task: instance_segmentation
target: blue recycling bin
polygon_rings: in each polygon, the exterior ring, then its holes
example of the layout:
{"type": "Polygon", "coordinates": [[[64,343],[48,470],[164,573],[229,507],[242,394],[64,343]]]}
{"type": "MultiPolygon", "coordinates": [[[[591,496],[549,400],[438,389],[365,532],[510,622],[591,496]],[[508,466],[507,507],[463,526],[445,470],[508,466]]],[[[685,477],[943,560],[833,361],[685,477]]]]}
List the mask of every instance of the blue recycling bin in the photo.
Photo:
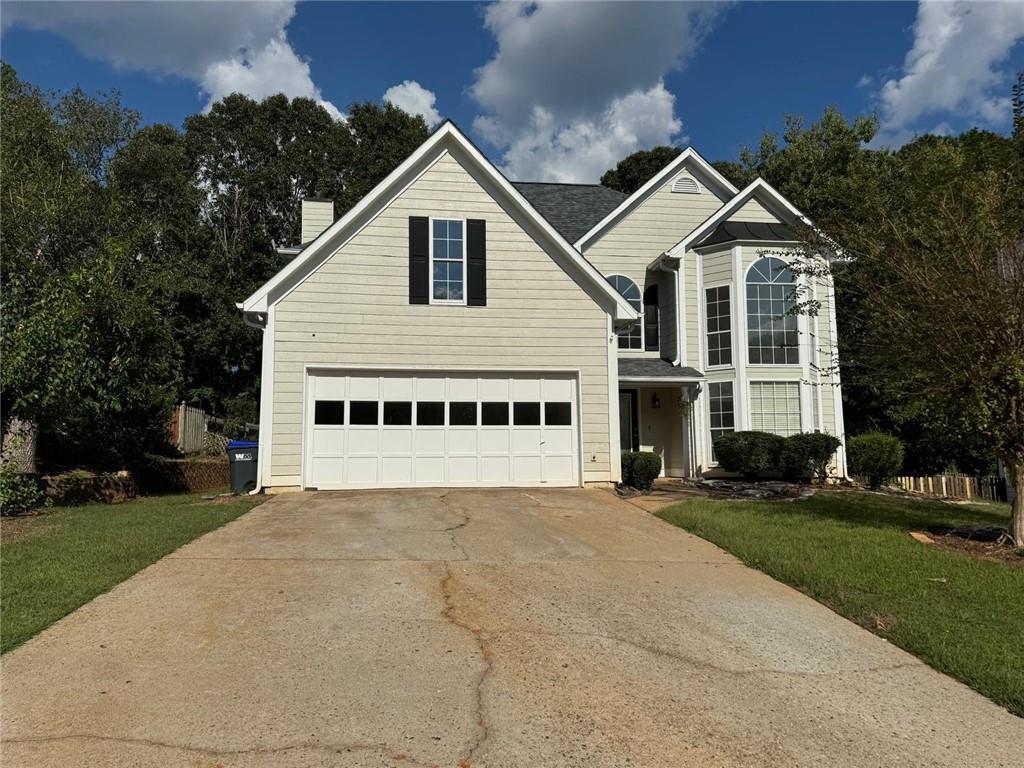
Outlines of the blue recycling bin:
{"type": "Polygon", "coordinates": [[[257,484],[257,473],[258,441],[233,440],[228,442],[227,451],[228,456],[231,490],[236,493],[246,493],[255,489],[257,484]]]}

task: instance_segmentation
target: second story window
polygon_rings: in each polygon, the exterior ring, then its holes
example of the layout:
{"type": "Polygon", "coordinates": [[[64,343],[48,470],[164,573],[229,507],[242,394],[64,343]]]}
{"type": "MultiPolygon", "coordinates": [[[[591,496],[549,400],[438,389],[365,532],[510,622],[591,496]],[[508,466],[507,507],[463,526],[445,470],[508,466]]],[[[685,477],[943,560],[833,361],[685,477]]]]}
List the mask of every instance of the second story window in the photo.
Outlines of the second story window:
{"type": "Polygon", "coordinates": [[[707,355],[707,363],[709,367],[731,365],[731,316],[729,290],[728,285],[706,289],[707,355]]]}
{"type": "Polygon", "coordinates": [[[784,365],[799,364],[799,350],[797,317],[792,312],[795,300],[796,279],[786,263],[774,256],[758,259],[748,270],[746,281],[748,360],[750,364],[784,365]]]}
{"type": "MultiPolygon", "coordinates": [[[[623,275],[611,275],[606,280],[624,297],[637,312],[641,312],[641,294],[639,289],[633,281],[623,275]]],[[[628,331],[623,332],[618,335],[618,345],[620,349],[643,350],[643,324],[641,319],[633,325],[628,331]]]]}
{"type": "Polygon", "coordinates": [[[452,219],[431,219],[431,295],[433,303],[448,303],[461,304],[465,303],[464,283],[465,265],[465,245],[463,221],[452,219]]]}

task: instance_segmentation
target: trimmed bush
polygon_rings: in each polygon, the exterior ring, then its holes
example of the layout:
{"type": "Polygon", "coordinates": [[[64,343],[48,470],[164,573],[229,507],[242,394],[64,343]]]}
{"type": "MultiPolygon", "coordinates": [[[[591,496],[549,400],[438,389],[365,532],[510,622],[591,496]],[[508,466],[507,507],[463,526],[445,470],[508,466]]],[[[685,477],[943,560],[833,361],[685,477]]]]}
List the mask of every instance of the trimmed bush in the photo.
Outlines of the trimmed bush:
{"type": "Polygon", "coordinates": [[[823,483],[827,480],[829,463],[840,445],[840,440],[834,436],[826,433],[815,432],[813,433],[800,433],[784,438],[780,458],[784,475],[787,479],[804,481],[815,480],[823,483]]]}
{"type": "Polygon", "coordinates": [[[851,438],[847,441],[847,452],[849,467],[851,474],[868,478],[871,489],[877,489],[886,481],[898,475],[903,467],[904,451],[902,443],[893,436],[878,432],[871,432],[851,438]]]}
{"type": "Polygon", "coordinates": [[[779,471],[783,440],[780,436],[765,432],[755,431],[740,431],[724,434],[714,442],[715,455],[721,467],[727,471],[741,474],[746,478],[753,480],[765,472],[779,471]]]}
{"type": "Polygon", "coordinates": [[[634,452],[630,451],[622,453],[621,460],[623,484],[645,492],[650,491],[656,478],[660,475],[662,464],[661,456],[652,452],[634,452]]]}

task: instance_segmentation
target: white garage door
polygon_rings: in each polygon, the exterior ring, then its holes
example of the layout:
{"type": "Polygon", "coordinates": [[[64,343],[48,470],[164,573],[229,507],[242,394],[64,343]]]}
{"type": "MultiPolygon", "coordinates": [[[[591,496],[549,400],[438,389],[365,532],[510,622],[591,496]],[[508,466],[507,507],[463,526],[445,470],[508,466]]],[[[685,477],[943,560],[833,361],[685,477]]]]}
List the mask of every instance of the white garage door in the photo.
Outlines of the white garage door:
{"type": "Polygon", "coordinates": [[[472,374],[385,374],[314,371],[309,374],[305,439],[305,486],[319,489],[416,486],[533,485],[575,486],[579,481],[579,424],[575,375],[472,374]]]}

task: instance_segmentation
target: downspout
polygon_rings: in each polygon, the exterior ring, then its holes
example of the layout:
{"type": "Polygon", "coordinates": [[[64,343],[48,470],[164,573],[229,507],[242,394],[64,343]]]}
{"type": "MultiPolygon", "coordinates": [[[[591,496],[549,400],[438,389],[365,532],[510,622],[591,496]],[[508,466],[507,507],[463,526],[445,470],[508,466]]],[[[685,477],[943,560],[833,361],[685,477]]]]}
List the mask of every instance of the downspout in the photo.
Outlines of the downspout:
{"type": "MultiPolygon", "coordinates": [[[[243,310],[243,322],[250,327],[260,330],[263,334],[262,355],[266,352],[267,313],[247,312],[243,310]]],[[[263,442],[258,435],[257,466],[257,480],[256,485],[248,495],[256,495],[263,491],[262,478],[262,472],[264,448],[263,442]]],[[[261,379],[260,423],[262,427],[267,414],[263,413],[263,407],[262,389],[265,384],[261,379]]],[[[243,309],[243,304],[236,304],[237,309],[243,309]]]]}

